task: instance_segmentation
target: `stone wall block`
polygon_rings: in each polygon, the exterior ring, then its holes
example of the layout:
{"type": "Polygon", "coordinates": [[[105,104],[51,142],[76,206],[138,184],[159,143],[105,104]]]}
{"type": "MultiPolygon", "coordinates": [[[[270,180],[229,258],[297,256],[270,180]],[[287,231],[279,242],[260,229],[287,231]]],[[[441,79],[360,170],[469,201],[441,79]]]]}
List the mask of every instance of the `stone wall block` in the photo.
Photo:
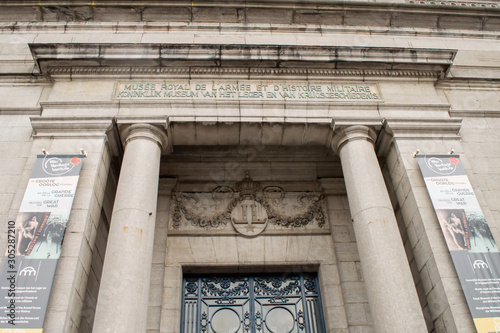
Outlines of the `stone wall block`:
{"type": "Polygon", "coordinates": [[[187,237],[171,237],[167,240],[166,259],[166,263],[167,265],[178,262],[187,263],[191,263],[195,262],[190,244],[187,237]]]}
{"type": "Polygon", "coordinates": [[[353,282],[347,281],[343,281],[341,285],[343,297],[345,303],[367,303],[368,301],[365,288],[364,283],[355,281],[353,282]]]}
{"type": "Polygon", "coordinates": [[[215,7],[192,7],[192,21],[195,22],[237,22],[237,8],[231,7],[213,8],[215,7]]]}
{"type": "Polygon", "coordinates": [[[194,262],[202,263],[207,261],[212,262],[216,260],[216,257],[212,239],[208,237],[188,237],[188,241],[191,249],[194,260],[194,262]]]}
{"type": "MultiPolygon", "coordinates": [[[[240,264],[251,263],[264,263],[264,240],[262,237],[252,238],[248,238],[240,237],[237,242],[237,246],[238,260],[240,264]]],[[[289,238],[289,236],[286,237],[289,238]]]]}
{"type": "Polygon", "coordinates": [[[160,319],[161,313],[161,308],[157,306],[148,306],[147,317],[146,323],[147,322],[146,328],[146,332],[158,332],[160,324],[158,320],[159,317],[160,319]]]}
{"type": "Polygon", "coordinates": [[[389,26],[390,22],[391,16],[389,12],[367,11],[348,11],[345,15],[344,24],[351,26],[363,26],[370,22],[370,25],[381,27],[389,26]]]}
{"type": "Polygon", "coordinates": [[[136,8],[132,7],[113,7],[113,13],[111,14],[108,8],[95,6],[93,9],[93,19],[97,21],[102,21],[106,22],[115,21],[119,22],[128,21],[141,21],[141,15],[140,11],[136,8]]]}
{"type": "Polygon", "coordinates": [[[347,321],[346,311],[344,306],[328,306],[324,301],[324,309],[328,314],[325,319],[325,325],[328,332],[351,332],[351,328],[347,321]]]}
{"type": "Polygon", "coordinates": [[[269,22],[289,24],[292,20],[292,12],[287,10],[281,9],[256,8],[255,8],[248,8],[246,14],[247,19],[249,23],[265,23],[269,22]]]}
{"type": "Polygon", "coordinates": [[[164,264],[165,260],[165,256],[166,254],[165,252],[167,240],[167,236],[168,228],[166,227],[162,227],[160,228],[156,227],[155,230],[155,236],[153,248],[153,254],[152,263],[155,264],[164,264]]]}
{"type": "Polygon", "coordinates": [[[438,16],[426,13],[427,14],[411,13],[394,13],[393,17],[391,22],[393,27],[403,27],[426,28],[437,28],[438,20],[438,16]]]}
{"type": "Polygon", "coordinates": [[[307,259],[309,255],[308,250],[309,252],[311,242],[312,240],[312,236],[303,236],[299,237],[295,236],[287,236],[288,240],[286,254],[286,261],[291,261],[291,262],[299,260],[299,261],[303,261],[307,262],[307,259]]]}
{"type": "Polygon", "coordinates": [[[348,243],[356,241],[353,238],[353,232],[352,227],[346,226],[332,226],[331,229],[334,242],[339,243],[348,243]]]}
{"type": "MultiPolygon", "coordinates": [[[[215,251],[215,257],[217,262],[226,263],[237,263],[239,259],[238,256],[238,252],[231,249],[236,249],[238,240],[236,237],[213,237],[213,244],[215,251]]],[[[266,238],[265,248],[267,249],[268,242],[269,238],[266,238]]],[[[275,250],[279,250],[273,248],[272,252],[274,253],[275,250]]],[[[267,253],[267,251],[264,252],[267,253]]]]}
{"type": "Polygon", "coordinates": [[[332,237],[328,236],[311,236],[311,240],[309,243],[309,247],[307,250],[307,254],[306,261],[313,262],[320,262],[336,264],[336,260],[335,253],[329,250],[333,248],[333,242],[332,237]]]}
{"type": "Polygon", "coordinates": [[[343,282],[348,281],[359,281],[358,270],[358,269],[355,262],[339,262],[338,264],[339,274],[340,272],[340,277],[343,282]]]}
{"type": "Polygon", "coordinates": [[[337,257],[338,262],[345,261],[358,261],[360,260],[358,250],[356,243],[337,243],[339,244],[335,244],[335,250],[337,257]]]}
{"type": "Polygon", "coordinates": [[[324,12],[312,10],[296,10],[293,18],[294,22],[298,24],[319,25],[341,25],[343,22],[343,13],[339,11],[326,11],[324,12]]]}
{"type": "Polygon", "coordinates": [[[321,290],[322,294],[322,299],[323,303],[329,306],[339,307],[344,306],[344,299],[343,292],[340,285],[330,285],[326,286],[321,290]]]}
{"type": "MultiPolygon", "coordinates": [[[[183,7],[172,7],[147,7],[143,9],[142,16],[143,21],[156,21],[187,22],[191,20],[191,12],[189,8],[183,7]]],[[[148,30],[148,26],[146,24],[145,28],[146,32],[148,30]]]]}
{"type": "Polygon", "coordinates": [[[272,236],[274,237],[265,237],[265,263],[281,262],[285,262],[287,257],[287,247],[288,241],[287,237],[278,237],[272,236]]]}
{"type": "Polygon", "coordinates": [[[329,264],[322,264],[324,265],[320,265],[319,272],[319,276],[320,282],[322,285],[329,286],[336,286],[340,285],[341,282],[337,265],[329,264]]]}
{"type": "Polygon", "coordinates": [[[368,326],[372,323],[369,313],[369,309],[365,303],[352,303],[344,305],[345,306],[349,327],[354,326],[358,326],[362,325],[364,326],[368,326]]]}
{"type": "Polygon", "coordinates": [[[442,15],[438,20],[438,28],[447,29],[455,29],[480,30],[482,27],[482,17],[476,17],[472,16],[468,17],[461,17],[458,21],[456,16],[450,15],[442,15]]]}

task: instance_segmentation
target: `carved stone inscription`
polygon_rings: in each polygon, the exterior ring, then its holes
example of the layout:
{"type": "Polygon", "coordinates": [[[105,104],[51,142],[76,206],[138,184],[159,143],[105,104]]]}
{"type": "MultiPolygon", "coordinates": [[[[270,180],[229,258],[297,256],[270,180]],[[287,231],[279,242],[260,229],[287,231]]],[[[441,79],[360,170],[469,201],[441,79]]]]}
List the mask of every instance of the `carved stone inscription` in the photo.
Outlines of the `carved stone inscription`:
{"type": "Polygon", "coordinates": [[[227,186],[216,187],[211,193],[195,193],[177,192],[173,196],[170,212],[170,227],[179,230],[216,230],[237,232],[247,236],[255,236],[265,231],[269,227],[275,230],[301,228],[323,228],[325,224],[325,218],[323,198],[321,194],[314,192],[286,192],[279,186],[269,186],[262,188],[259,182],[254,182],[247,173],[244,180],[237,182],[234,189],[227,186]]]}
{"type": "Polygon", "coordinates": [[[277,82],[261,81],[190,81],[167,81],[121,82],[116,85],[115,98],[127,100],[148,99],[152,100],[179,99],[214,100],[272,100],[315,101],[381,101],[381,96],[376,85],[367,83],[318,82],[306,81],[277,82]]]}

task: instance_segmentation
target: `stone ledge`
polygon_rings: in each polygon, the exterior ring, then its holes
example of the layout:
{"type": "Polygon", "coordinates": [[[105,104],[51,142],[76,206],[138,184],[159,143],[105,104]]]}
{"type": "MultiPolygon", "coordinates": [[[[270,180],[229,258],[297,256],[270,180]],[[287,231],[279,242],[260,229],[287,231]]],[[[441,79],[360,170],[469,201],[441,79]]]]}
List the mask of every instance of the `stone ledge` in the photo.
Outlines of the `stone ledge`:
{"type": "Polygon", "coordinates": [[[459,132],[461,128],[462,119],[451,118],[449,119],[422,119],[418,120],[400,119],[395,119],[387,120],[385,130],[394,137],[393,138],[398,140],[405,139],[417,140],[424,139],[429,139],[433,140],[440,139],[459,139],[460,135],[459,132]]]}
{"type": "MultiPolygon", "coordinates": [[[[375,36],[384,36],[388,33],[395,36],[419,37],[440,37],[496,39],[500,18],[494,17],[485,18],[483,23],[485,27],[479,30],[466,29],[462,26],[450,28],[438,27],[437,17],[433,22],[428,22],[430,14],[426,13],[393,13],[394,23],[391,23],[390,27],[373,25],[369,26],[364,24],[356,25],[335,25],[329,20],[325,22],[317,21],[310,23],[284,24],[276,23],[248,23],[243,25],[239,23],[186,22],[166,21],[144,22],[64,22],[24,22],[20,21],[10,22],[0,22],[0,31],[7,33],[80,33],[84,31],[96,31],[114,34],[135,33],[139,31],[146,33],[159,33],[166,32],[173,34],[189,32],[198,33],[202,32],[217,35],[230,33],[235,34],[267,33],[278,34],[301,34],[310,35],[319,34],[325,36],[329,34],[369,34],[375,36]],[[416,23],[403,25],[397,22],[409,22],[416,23]]],[[[447,16],[445,22],[450,21],[454,18],[447,16]]]]}
{"type": "Polygon", "coordinates": [[[459,117],[492,118],[500,118],[500,110],[496,110],[478,109],[477,110],[471,109],[458,110],[456,109],[450,109],[449,113],[451,117],[459,117]]]}
{"type": "Polygon", "coordinates": [[[123,1],[119,2],[102,0],[97,2],[79,1],[66,2],[60,5],[56,2],[46,3],[35,1],[3,1],[3,10],[0,14],[0,21],[17,21],[46,22],[56,21],[109,22],[113,21],[134,22],[166,20],[186,23],[191,22],[231,22],[247,24],[256,23],[265,23],[302,24],[313,23],[338,24],[347,26],[362,25],[367,22],[374,26],[385,27],[424,27],[450,28],[448,24],[440,25],[443,16],[450,16],[451,27],[459,25],[464,29],[474,30],[478,29],[495,30],[498,21],[491,25],[486,22],[489,18],[498,19],[495,15],[498,10],[498,5],[490,1],[470,1],[388,0],[381,2],[372,2],[355,0],[337,1],[328,0],[304,1],[277,0],[271,1],[231,1],[217,2],[209,1],[193,3],[188,1],[171,1],[165,2],[145,1],[138,4],[134,1],[123,1]],[[472,17],[472,21],[466,19],[472,17]]]}
{"type": "Polygon", "coordinates": [[[41,106],[37,107],[0,107],[0,115],[41,115],[42,110],[41,106]]]}
{"type": "Polygon", "coordinates": [[[31,117],[31,122],[34,132],[34,137],[44,137],[53,138],[57,137],[66,138],[101,137],[106,137],[106,132],[112,129],[113,125],[112,119],[92,118],[74,117],[70,118],[52,117],[31,117]]]}

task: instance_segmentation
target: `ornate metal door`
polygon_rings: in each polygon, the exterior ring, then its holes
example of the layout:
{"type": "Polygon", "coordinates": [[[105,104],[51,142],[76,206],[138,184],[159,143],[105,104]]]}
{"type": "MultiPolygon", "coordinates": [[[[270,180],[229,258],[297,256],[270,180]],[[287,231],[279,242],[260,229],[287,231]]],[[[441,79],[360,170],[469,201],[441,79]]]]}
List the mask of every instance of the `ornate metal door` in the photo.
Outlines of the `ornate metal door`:
{"type": "Polygon", "coordinates": [[[185,276],[183,283],[183,305],[181,325],[181,332],[188,333],[325,333],[317,275],[311,274],[276,274],[272,275],[259,275],[243,276],[239,275],[185,276]]]}

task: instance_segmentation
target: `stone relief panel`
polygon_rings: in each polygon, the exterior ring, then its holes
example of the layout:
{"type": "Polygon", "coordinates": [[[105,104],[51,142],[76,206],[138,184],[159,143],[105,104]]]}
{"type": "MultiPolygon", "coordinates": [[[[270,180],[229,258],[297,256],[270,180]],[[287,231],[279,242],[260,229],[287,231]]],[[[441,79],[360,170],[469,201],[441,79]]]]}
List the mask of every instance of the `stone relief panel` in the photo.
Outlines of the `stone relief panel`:
{"type": "Polygon", "coordinates": [[[174,192],[172,196],[169,220],[169,229],[175,233],[189,232],[194,233],[238,233],[248,237],[256,236],[262,233],[294,233],[314,230],[320,233],[329,232],[324,199],[322,194],[314,191],[294,192],[288,192],[278,185],[267,186],[263,187],[260,182],[253,181],[248,171],[245,178],[232,186],[220,186],[215,188],[210,192],[174,192]]]}

